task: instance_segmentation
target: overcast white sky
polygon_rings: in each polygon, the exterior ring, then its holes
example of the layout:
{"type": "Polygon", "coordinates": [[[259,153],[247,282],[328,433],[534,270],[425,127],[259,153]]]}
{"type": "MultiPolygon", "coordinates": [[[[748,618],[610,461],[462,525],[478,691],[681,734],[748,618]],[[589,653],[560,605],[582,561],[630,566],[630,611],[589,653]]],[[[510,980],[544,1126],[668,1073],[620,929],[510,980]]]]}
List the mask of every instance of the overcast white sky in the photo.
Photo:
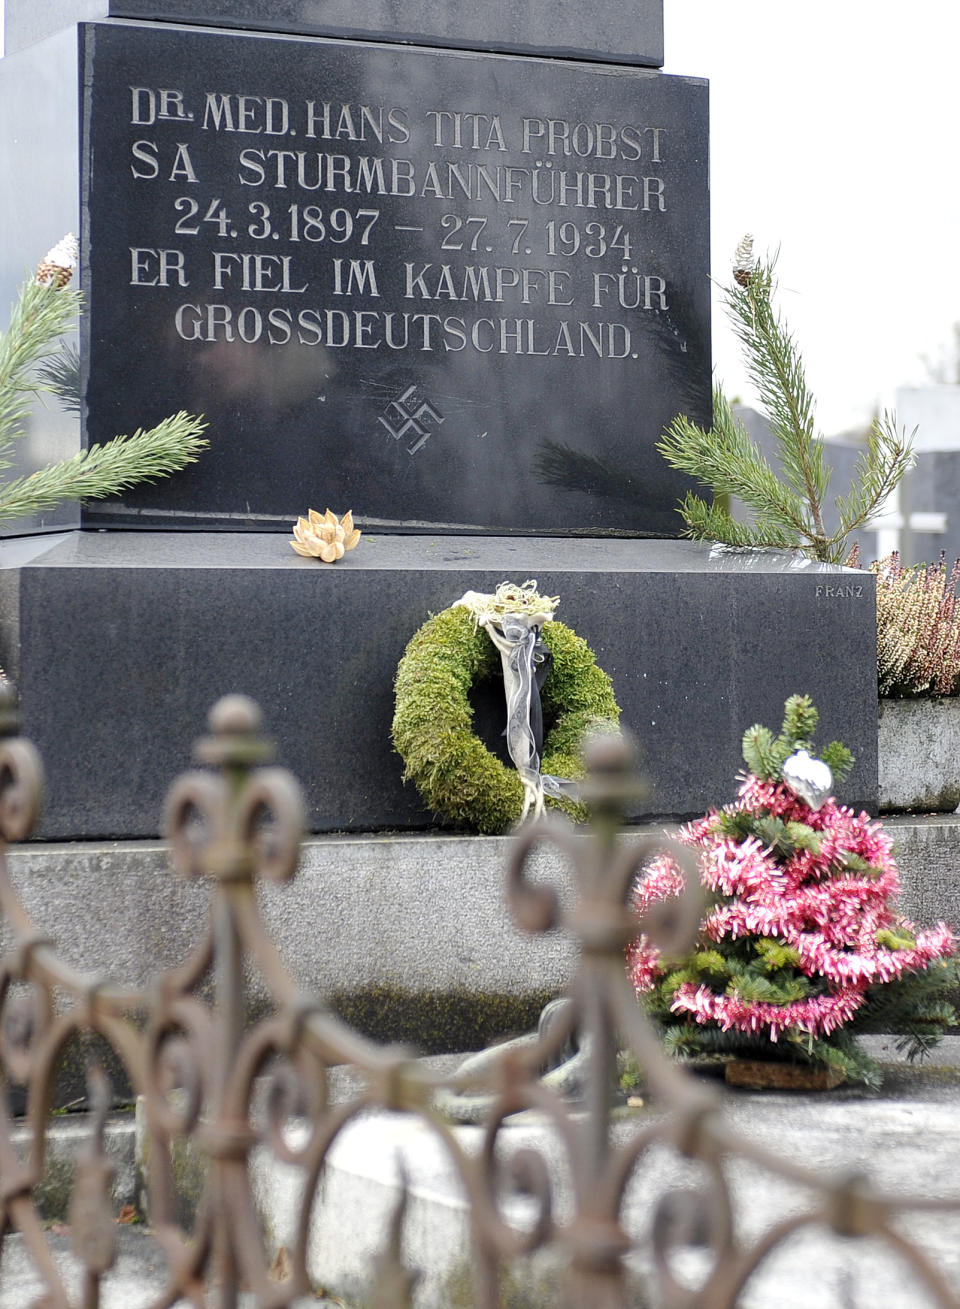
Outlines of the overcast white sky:
{"type": "MultiPolygon", "coordinates": [[[[960,118],[957,65],[960,54],[960,8],[948,0],[811,0],[785,6],[776,0],[665,0],[666,71],[703,76],[711,81],[712,258],[714,275],[726,281],[732,252],[742,232],[753,231],[761,248],[780,248],[781,304],[802,348],[822,427],[829,435],[869,417],[875,405],[890,406],[896,385],[927,381],[921,355],[936,355],[960,317],[960,165],[956,143],[960,118]]],[[[749,397],[732,336],[715,306],[714,353],[715,369],[730,393],[749,397]]]]}
{"type": "MultiPolygon", "coordinates": [[[[732,250],[743,231],[753,231],[759,248],[780,248],[781,302],[803,350],[823,429],[828,435],[866,420],[876,406],[889,406],[896,385],[927,380],[922,355],[934,355],[950,341],[952,323],[960,319],[960,166],[956,142],[960,117],[957,64],[960,53],[960,7],[950,0],[811,0],[789,6],[775,0],[665,0],[666,71],[708,77],[710,81],[713,275],[725,280],[732,250]]],[[[733,340],[718,309],[713,320],[716,371],[730,393],[750,399],[733,340]]]]}

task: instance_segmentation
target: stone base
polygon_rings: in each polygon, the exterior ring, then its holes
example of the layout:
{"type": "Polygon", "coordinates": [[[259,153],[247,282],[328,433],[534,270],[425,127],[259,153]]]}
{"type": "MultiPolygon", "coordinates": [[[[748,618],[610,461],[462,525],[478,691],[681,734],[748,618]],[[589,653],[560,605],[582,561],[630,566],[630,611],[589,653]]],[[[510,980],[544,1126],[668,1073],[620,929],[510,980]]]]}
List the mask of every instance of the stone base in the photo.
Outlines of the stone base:
{"type": "MultiPolygon", "coordinates": [[[[561,932],[530,937],[513,926],[505,901],[506,837],[396,836],[306,840],[297,876],[290,885],[262,887],[260,903],[267,931],[299,985],[328,1002],[351,1026],[380,1041],[402,1041],[420,1052],[483,1048],[498,1036],[532,1029],[546,999],[563,991],[576,963],[574,942],[561,932]]],[[[125,986],[146,987],[161,972],[186,960],[208,919],[209,886],[173,877],[164,847],[158,842],[29,844],[7,852],[15,889],[40,932],[55,941],[58,954],[71,965],[125,986]]],[[[887,820],[885,826],[894,838],[903,886],[902,912],[923,927],[944,919],[955,929],[960,925],[960,816],[887,820]]],[[[62,1069],[55,1097],[58,1107],[83,1098],[89,1051],[77,1044],[62,1069]]],[[[571,896],[570,873],[557,852],[542,846],[531,869],[537,879],[555,886],[565,901],[571,896]]],[[[249,991],[252,1013],[261,1014],[267,999],[258,977],[252,977],[249,991]]],[[[116,1093],[127,1094],[121,1069],[110,1067],[116,1093]]]]}
{"type": "Polygon", "coordinates": [[[960,698],[954,696],[910,699],[880,699],[878,712],[879,734],[879,804],[881,812],[947,813],[956,810],[960,801],[960,698]]]}
{"type": "Polygon", "coordinates": [[[390,745],[394,672],[407,642],[426,619],[469,590],[492,591],[503,579],[537,578],[542,592],[562,597],[558,617],[588,641],[613,683],[625,724],[638,738],[653,790],[634,816],[692,816],[733,796],[743,731],[757,720],[778,727],[787,695],[808,692],[820,709],[824,741],[837,737],[853,748],[858,764],[840,793],[843,801],[872,809],[877,801],[873,578],[770,552],[717,552],[700,543],[666,540],[417,536],[368,536],[335,567],[297,557],[280,534],[79,532],[0,543],[0,663],[20,686],[24,733],[40,748],[48,774],[48,804],[38,834],[47,839],[155,836],[166,788],[190,762],[190,744],[203,731],[208,708],[224,693],[242,691],[259,700],[282,762],[300,778],[307,796],[309,828],[318,832],[430,828],[436,819],[401,779],[403,764],[390,745]]]}
{"type": "MultiPolygon", "coordinates": [[[[535,997],[542,992],[557,993],[567,984],[576,961],[573,942],[560,932],[531,937],[514,927],[505,902],[508,838],[408,835],[389,838],[322,837],[304,842],[298,874],[290,884],[263,886],[259,901],[268,933],[301,986],[323,997],[360,996],[377,988],[411,994],[535,997]]],[[[210,889],[206,883],[182,881],[171,873],[163,846],[154,842],[25,845],[7,852],[14,886],[41,933],[56,940],[58,953],[75,968],[101,974],[119,984],[144,987],[162,970],[175,967],[188,957],[206,923],[210,889]]],[[[894,839],[903,889],[901,911],[923,927],[942,919],[960,926],[960,818],[951,814],[943,819],[889,819],[884,826],[894,839]]],[[[537,879],[553,885],[567,904],[571,895],[570,870],[552,846],[538,849],[530,870],[537,879]]]]}

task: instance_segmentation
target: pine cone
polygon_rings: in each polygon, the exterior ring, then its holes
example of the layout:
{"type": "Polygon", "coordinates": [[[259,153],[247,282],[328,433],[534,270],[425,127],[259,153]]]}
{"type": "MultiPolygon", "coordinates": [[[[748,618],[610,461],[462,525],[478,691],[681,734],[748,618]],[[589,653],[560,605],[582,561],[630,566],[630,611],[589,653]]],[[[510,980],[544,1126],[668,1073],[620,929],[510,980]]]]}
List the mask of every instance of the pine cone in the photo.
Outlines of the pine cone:
{"type": "Polygon", "coordinates": [[[73,233],[67,233],[45,256],[37,267],[36,280],[38,284],[56,289],[60,289],[69,283],[77,266],[79,255],[78,241],[73,233]]]}
{"type": "Polygon", "coordinates": [[[755,262],[753,254],[753,238],[752,234],[746,234],[739,242],[735,252],[733,266],[733,278],[740,287],[747,287],[751,282],[755,267],[755,262]]]}

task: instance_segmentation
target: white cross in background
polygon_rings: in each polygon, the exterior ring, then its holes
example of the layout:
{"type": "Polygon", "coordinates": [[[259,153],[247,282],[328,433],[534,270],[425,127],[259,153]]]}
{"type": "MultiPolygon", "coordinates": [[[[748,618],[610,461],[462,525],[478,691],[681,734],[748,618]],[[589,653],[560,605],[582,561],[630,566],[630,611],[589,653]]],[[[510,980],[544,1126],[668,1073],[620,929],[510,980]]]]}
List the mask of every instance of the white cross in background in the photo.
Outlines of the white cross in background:
{"type": "Polygon", "coordinates": [[[909,507],[909,473],[890,495],[883,512],[870,520],[865,526],[877,532],[876,553],[878,559],[884,558],[894,551],[899,552],[902,563],[909,564],[917,561],[907,557],[911,552],[911,538],[914,533],[942,534],[947,528],[947,515],[941,512],[911,511],[909,507]]]}

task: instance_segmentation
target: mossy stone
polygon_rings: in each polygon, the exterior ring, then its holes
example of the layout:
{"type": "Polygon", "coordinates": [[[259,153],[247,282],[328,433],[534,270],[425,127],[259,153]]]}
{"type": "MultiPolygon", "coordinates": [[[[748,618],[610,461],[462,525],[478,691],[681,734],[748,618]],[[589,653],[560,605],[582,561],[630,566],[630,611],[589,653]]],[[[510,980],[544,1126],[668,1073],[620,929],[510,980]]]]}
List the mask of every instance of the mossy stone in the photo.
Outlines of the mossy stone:
{"type": "Polygon", "coordinates": [[[536,1029],[541,1010],[557,993],[544,989],[521,995],[500,992],[444,991],[412,991],[402,987],[384,984],[332,994],[330,1001],[331,1009],[354,1030],[375,1041],[411,1045],[424,1055],[479,1050],[499,1038],[536,1029]]]}

